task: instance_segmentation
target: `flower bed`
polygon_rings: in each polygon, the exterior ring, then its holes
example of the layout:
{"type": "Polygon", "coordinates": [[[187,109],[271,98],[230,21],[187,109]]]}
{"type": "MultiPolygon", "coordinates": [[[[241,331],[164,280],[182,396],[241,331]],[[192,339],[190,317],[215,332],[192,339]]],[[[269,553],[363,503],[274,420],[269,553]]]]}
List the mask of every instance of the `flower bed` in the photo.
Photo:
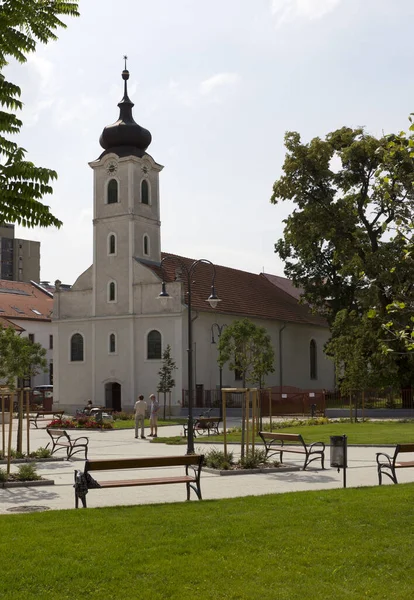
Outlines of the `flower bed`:
{"type": "Polygon", "coordinates": [[[113,425],[112,422],[105,421],[101,422],[96,421],[93,417],[88,417],[80,417],[77,419],[71,418],[55,419],[47,425],[48,428],[67,429],[113,429],[113,425]]]}

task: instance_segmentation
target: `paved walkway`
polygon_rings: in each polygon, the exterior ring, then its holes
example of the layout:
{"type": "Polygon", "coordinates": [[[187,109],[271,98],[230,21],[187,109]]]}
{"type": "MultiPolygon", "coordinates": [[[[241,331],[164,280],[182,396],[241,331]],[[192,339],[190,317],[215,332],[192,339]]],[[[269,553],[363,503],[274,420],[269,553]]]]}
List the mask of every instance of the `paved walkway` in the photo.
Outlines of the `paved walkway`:
{"type": "MultiPolygon", "coordinates": [[[[343,484],[343,473],[329,467],[329,447],[326,451],[326,471],[311,465],[307,471],[300,471],[246,475],[223,476],[207,473],[202,474],[201,483],[203,498],[207,500],[233,497],[337,488],[341,488],[343,484]]],[[[74,468],[83,468],[83,460],[75,457],[69,461],[37,463],[38,473],[44,477],[51,478],[56,482],[54,486],[0,489],[0,513],[9,514],[26,508],[38,506],[53,509],[74,509],[74,497],[73,482],[74,468]]],[[[146,456],[160,456],[184,454],[187,447],[150,443],[150,438],[145,440],[135,439],[133,430],[88,431],[86,435],[90,438],[89,449],[89,457],[94,458],[112,458],[146,456]]],[[[185,487],[181,485],[167,485],[132,488],[117,488],[100,491],[91,490],[87,497],[89,507],[173,502],[179,502],[185,500],[185,487]]],[[[382,449],[375,447],[363,447],[349,446],[348,454],[347,487],[376,486],[378,482],[376,471],[375,453],[382,449]]],[[[30,432],[31,449],[36,449],[47,444],[50,438],[44,429],[37,430],[32,428],[30,432]]],[[[159,434],[167,436],[180,434],[182,426],[167,426],[159,429],[159,434]]],[[[399,471],[399,482],[414,482],[414,469],[399,471]]],[[[201,443],[203,438],[196,438],[195,447],[197,452],[202,452],[211,448],[210,444],[201,443]]],[[[125,473],[111,473],[110,479],[125,478],[125,473]]],[[[297,460],[289,458],[289,463],[297,465],[303,464],[303,457],[297,460]]],[[[83,431],[72,431],[73,436],[83,435],[83,431]]],[[[239,445],[229,446],[237,453],[239,445]]],[[[182,468],[176,468],[173,472],[182,474],[182,468]]],[[[383,450],[389,453],[389,448],[383,450]]],[[[24,436],[24,448],[26,443],[24,436]]]]}

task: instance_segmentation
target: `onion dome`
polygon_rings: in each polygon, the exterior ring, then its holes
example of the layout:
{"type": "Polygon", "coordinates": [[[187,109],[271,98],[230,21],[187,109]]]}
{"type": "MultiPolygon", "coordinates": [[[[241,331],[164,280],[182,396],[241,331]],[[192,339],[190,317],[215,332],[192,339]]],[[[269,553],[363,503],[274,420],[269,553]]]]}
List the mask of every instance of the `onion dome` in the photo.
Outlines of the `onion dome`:
{"type": "Polygon", "coordinates": [[[136,123],[133,118],[132,113],[132,109],[134,105],[128,96],[127,89],[127,82],[129,78],[129,72],[126,68],[126,59],[125,61],[125,68],[122,73],[122,78],[124,81],[124,95],[121,101],[118,105],[120,112],[118,120],[114,123],[104,128],[99,140],[100,144],[105,151],[101,156],[110,152],[114,152],[119,156],[134,155],[142,157],[151,142],[152,137],[150,132],[136,123]]]}

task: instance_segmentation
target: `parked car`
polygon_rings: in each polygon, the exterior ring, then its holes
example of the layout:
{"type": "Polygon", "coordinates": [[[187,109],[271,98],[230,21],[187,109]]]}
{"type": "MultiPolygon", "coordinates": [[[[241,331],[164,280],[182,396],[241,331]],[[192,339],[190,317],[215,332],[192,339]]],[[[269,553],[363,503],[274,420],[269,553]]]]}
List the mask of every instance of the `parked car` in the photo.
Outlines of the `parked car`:
{"type": "Polygon", "coordinates": [[[39,397],[39,396],[43,398],[53,398],[53,385],[38,385],[33,388],[33,390],[32,394],[34,398],[39,397]]]}

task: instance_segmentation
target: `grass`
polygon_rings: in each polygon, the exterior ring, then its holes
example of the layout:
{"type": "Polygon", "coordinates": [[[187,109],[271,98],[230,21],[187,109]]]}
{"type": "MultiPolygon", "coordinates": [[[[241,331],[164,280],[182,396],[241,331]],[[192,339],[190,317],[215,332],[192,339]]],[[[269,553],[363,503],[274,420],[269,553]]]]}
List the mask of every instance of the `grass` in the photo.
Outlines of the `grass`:
{"type": "Polygon", "coordinates": [[[264,598],[275,600],[324,600],[337,597],[349,600],[401,600],[414,596],[412,523],[414,518],[413,484],[393,486],[306,492],[199,502],[49,512],[27,515],[0,516],[1,594],[2,600],[95,599],[190,600],[256,600],[264,598]]]}
{"type": "MultiPolygon", "coordinates": [[[[297,433],[302,435],[306,443],[321,441],[330,444],[330,436],[339,435],[347,435],[349,444],[385,445],[390,444],[414,442],[414,421],[409,422],[397,421],[386,421],[376,422],[366,421],[357,423],[341,422],[332,422],[322,425],[295,425],[291,427],[282,428],[278,428],[277,424],[273,424],[273,431],[281,431],[284,433],[297,433]]],[[[197,437],[196,440],[200,442],[223,442],[224,435],[214,436],[205,436],[197,437]]],[[[241,435],[239,431],[227,435],[227,442],[241,442],[241,435]]],[[[256,441],[261,442],[259,436],[256,441]]]]}

